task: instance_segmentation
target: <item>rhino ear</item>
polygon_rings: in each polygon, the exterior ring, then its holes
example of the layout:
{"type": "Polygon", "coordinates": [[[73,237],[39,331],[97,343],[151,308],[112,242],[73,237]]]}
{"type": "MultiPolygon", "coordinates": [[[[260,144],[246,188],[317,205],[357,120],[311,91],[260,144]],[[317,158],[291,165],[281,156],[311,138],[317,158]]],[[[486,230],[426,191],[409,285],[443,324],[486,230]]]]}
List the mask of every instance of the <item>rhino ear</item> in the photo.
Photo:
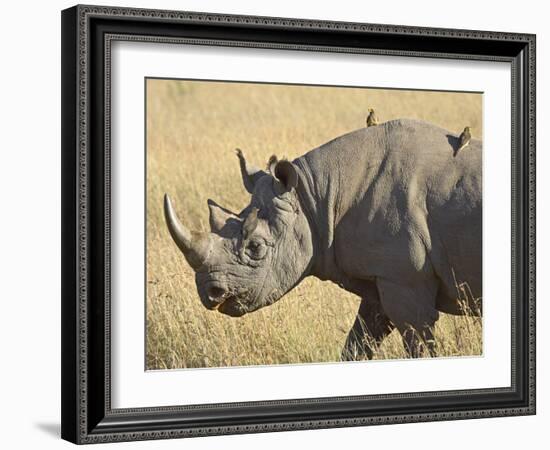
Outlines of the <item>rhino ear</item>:
{"type": "Polygon", "coordinates": [[[286,160],[282,160],[277,162],[274,169],[274,176],[277,178],[287,191],[289,191],[297,187],[298,181],[298,176],[296,168],[290,161],[286,160]]]}
{"type": "Polygon", "coordinates": [[[241,149],[237,148],[235,152],[239,160],[240,167],[243,183],[246,190],[252,195],[254,188],[255,184],[260,177],[267,173],[261,170],[254,166],[247,163],[244,155],[241,149]]]}
{"type": "Polygon", "coordinates": [[[208,198],[209,216],[209,221],[212,232],[216,233],[220,232],[230,218],[237,218],[237,215],[226,209],[222,207],[212,200],[208,198]]]}

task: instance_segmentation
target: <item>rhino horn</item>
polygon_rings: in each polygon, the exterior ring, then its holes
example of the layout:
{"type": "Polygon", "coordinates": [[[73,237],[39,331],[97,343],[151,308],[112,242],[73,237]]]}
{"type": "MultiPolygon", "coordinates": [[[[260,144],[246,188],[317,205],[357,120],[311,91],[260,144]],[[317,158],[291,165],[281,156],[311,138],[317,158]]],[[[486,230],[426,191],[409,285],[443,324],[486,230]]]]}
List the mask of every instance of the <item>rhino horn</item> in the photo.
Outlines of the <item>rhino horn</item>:
{"type": "Polygon", "coordinates": [[[184,255],[190,266],[195,270],[201,269],[209,253],[211,244],[211,239],[210,234],[191,231],[186,228],[179,220],[174,210],[169,196],[165,193],[164,200],[164,207],[165,219],[172,238],[184,255]]]}
{"type": "Polygon", "coordinates": [[[251,195],[254,191],[254,187],[258,179],[267,173],[266,172],[248,163],[247,162],[243,153],[241,149],[237,148],[235,152],[239,160],[240,167],[242,179],[245,188],[251,195]]]}

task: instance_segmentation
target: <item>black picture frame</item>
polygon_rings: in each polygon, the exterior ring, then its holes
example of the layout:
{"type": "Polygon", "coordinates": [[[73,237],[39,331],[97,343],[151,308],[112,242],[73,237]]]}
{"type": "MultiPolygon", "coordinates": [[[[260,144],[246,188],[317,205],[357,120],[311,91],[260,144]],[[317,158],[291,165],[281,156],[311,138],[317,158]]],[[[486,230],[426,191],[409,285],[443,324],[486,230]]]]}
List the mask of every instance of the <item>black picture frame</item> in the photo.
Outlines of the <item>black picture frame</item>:
{"type": "Polygon", "coordinates": [[[260,17],[78,5],[62,12],[62,436],[75,444],[351,426],[535,414],[535,35],[526,34],[260,17]],[[195,44],[323,51],[510,62],[512,69],[512,212],[512,359],[511,387],[500,388],[349,397],[336,397],[243,403],[126,409],[111,409],[110,390],[110,187],[110,44],[115,40],[140,40],[150,42],[191,42],[195,44]]]}

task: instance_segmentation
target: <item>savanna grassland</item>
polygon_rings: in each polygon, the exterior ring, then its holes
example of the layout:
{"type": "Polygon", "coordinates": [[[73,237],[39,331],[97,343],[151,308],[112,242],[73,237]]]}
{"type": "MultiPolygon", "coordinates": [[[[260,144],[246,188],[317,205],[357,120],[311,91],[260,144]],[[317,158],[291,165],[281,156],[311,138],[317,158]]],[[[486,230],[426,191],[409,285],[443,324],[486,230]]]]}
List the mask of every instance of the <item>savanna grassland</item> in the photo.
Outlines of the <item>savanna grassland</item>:
{"type": "MultiPolygon", "coordinates": [[[[181,220],[191,229],[208,230],[208,197],[232,211],[240,211],[250,200],[242,184],[234,148],[241,148],[250,162],[262,168],[271,154],[292,159],[338,136],[364,126],[368,107],[373,107],[381,121],[404,117],[423,119],[458,133],[469,124],[474,137],[482,138],[482,96],[476,94],[345,88],[335,88],[165,80],[149,79],[147,83],[147,333],[146,351],[147,369],[162,369],[340,361],[340,353],[359,306],[359,298],[330,283],[308,278],[274,305],[237,319],[204,309],[197,295],[193,272],[170,237],[163,217],[163,194],[170,193],[181,220]]],[[[482,351],[481,319],[441,314],[435,330],[437,355],[442,356],[480,355],[482,351]]],[[[400,337],[395,330],[375,352],[375,359],[404,358],[405,354],[400,337]]]]}

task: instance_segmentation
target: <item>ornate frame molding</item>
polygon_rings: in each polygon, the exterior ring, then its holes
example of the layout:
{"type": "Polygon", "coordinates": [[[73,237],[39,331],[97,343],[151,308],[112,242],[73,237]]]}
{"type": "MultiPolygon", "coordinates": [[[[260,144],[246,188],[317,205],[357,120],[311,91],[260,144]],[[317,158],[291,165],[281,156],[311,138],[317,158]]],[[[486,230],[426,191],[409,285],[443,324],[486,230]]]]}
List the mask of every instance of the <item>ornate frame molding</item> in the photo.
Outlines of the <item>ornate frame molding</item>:
{"type": "Polygon", "coordinates": [[[91,6],[77,6],[63,12],[63,209],[63,378],[71,381],[63,386],[62,436],[76,443],[89,443],[321,428],[535,414],[535,50],[535,35],[523,34],[294,19],[91,6]],[[338,398],[181,407],[112,410],[110,400],[110,51],[113,40],[121,40],[333,52],[342,52],[440,58],[504,61],[512,63],[512,141],[514,160],[512,227],[516,229],[513,242],[513,295],[522,304],[513,309],[513,382],[511,388],[338,398]],[[472,397],[482,392],[484,396],[515,395],[515,400],[482,408],[416,411],[408,413],[349,415],[315,419],[209,425],[183,421],[175,426],[162,425],[162,420],[190,409],[203,411],[205,417],[214,408],[279,407],[358,400],[373,401],[396,399],[412,404],[422,398],[472,397]],[[344,38],[350,33],[366,38],[376,36],[377,46],[344,46],[328,44],[266,41],[260,36],[252,40],[232,38],[155,36],[132,32],[122,32],[127,21],[135,21],[145,28],[154,22],[172,27],[221,28],[228,30],[233,26],[246,30],[252,38],[258,31],[267,30],[272,36],[318,30],[344,38]],[[103,70],[104,74],[102,101],[104,122],[98,134],[91,111],[98,96],[97,77],[103,70]],[[89,370],[98,363],[90,357],[90,348],[97,349],[98,341],[103,343],[104,366],[95,374],[89,370]],[[91,163],[91,141],[100,142],[100,133],[104,152],[99,169],[91,163]],[[102,272],[103,305],[92,304],[95,278],[102,272]],[[379,47],[390,37],[413,41],[405,49],[379,47]],[[102,250],[97,256],[90,232],[103,229],[102,250]],[[459,51],[443,52],[436,44],[443,39],[458,43],[459,51]],[[116,23],[117,33],[104,26],[100,31],[92,29],[100,20],[116,23]],[[494,53],[486,54],[479,49],[482,42],[499,43],[494,53]],[[434,44],[430,48],[414,49],[419,36],[434,44]],[[100,384],[103,390],[101,405],[91,401],[90,394],[96,393],[100,384]],[[90,318],[102,307],[102,324],[90,318]],[[103,372],[103,384],[93,381],[103,372]],[[98,180],[98,170],[104,174],[98,180]]]}

